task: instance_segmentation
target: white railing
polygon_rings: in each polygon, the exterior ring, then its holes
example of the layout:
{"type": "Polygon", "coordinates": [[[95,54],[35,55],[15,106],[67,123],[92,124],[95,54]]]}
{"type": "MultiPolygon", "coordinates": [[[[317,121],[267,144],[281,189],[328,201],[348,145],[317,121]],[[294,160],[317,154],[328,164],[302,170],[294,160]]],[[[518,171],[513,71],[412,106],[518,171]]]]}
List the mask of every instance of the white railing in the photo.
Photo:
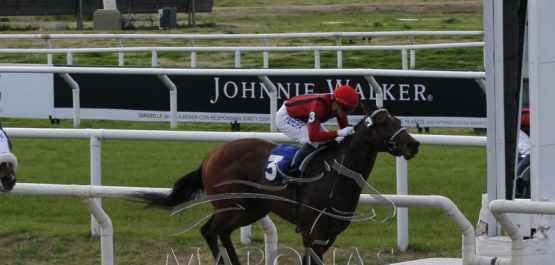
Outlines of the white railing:
{"type": "Polygon", "coordinates": [[[263,59],[263,68],[269,68],[269,52],[310,52],[314,53],[314,69],[321,69],[320,57],[320,53],[333,51],[337,52],[337,68],[343,68],[343,51],[400,51],[401,55],[402,69],[409,69],[409,59],[408,52],[411,51],[410,62],[410,69],[414,69],[416,62],[414,51],[419,50],[441,49],[464,48],[484,48],[484,42],[471,42],[467,43],[455,43],[433,44],[409,45],[356,46],[302,46],[280,47],[140,47],[118,48],[71,48],[49,49],[0,49],[0,54],[48,54],[46,65],[53,65],[52,54],[65,54],[67,65],[73,65],[73,55],[83,53],[119,53],[119,66],[125,66],[124,53],[146,52],[151,53],[151,67],[158,67],[158,52],[187,52],[191,53],[191,57],[190,68],[197,68],[197,52],[229,52],[235,54],[235,68],[241,68],[241,53],[248,52],[261,52],[264,54],[263,59]]]}
{"type": "MultiPolygon", "coordinates": [[[[115,39],[116,43],[118,47],[123,47],[122,39],[161,39],[184,40],[188,41],[191,47],[196,46],[195,40],[216,40],[220,41],[244,39],[256,39],[261,40],[264,47],[268,47],[268,39],[284,39],[299,38],[303,39],[314,38],[335,38],[337,47],[342,45],[341,38],[363,38],[368,40],[372,37],[407,37],[410,45],[415,45],[414,37],[421,36],[483,36],[483,31],[394,31],[392,32],[345,32],[301,33],[252,34],[0,34],[0,40],[5,39],[26,39],[30,40],[37,39],[41,39],[45,41],[47,48],[52,48],[51,40],[82,39],[115,39]]],[[[415,69],[415,49],[408,48],[401,54],[405,58],[407,49],[410,53],[410,69],[415,69]]],[[[342,50],[337,50],[337,60],[338,68],[342,68],[342,50]]],[[[196,51],[191,51],[191,67],[196,67],[196,51]]],[[[264,63],[264,68],[268,68],[268,51],[263,51],[264,63]]],[[[119,65],[123,66],[124,56],[123,52],[119,52],[119,65]]],[[[48,54],[48,64],[52,64],[52,54],[48,54]]],[[[404,68],[407,63],[403,63],[404,68]]],[[[369,41],[364,42],[369,44],[369,41]]]]}
{"type": "MultiPolygon", "coordinates": [[[[114,140],[150,140],[183,141],[226,142],[244,138],[259,138],[281,143],[287,143],[291,142],[290,138],[281,133],[237,132],[199,132],[177,131],[133,130],[91,129],[58,129],[4,128],[10,137],[17,138],[47,138],[70,139],[90,139],[90,161],[91,185],[101,186],[101,140],[107,139],[114,140]]],[[[457,136],[435,135],[417,135],[412,136],[424,145],[476,146],[482,147],[486,147],[486,137],[478,136],[457,136]]],[[[401,251],[405,251],[408,247],[408,212],[406,208],[404,209],[398,209],[397,217],[398,229],[398,246],[401,251]]],[[[408,162],[402,158],[397,158],[397,185],[398,195],[407,195],[408,171],[408,162]]],[[[100,228],[93,217],[91,217],[92,235],[98,235],[100,228]]],[[[97,203],[101,204],[99,198],[97,203]]]]}
{"type": "Polygon", "coordinates": [[[208,40],[251,39],[260,39],[258,40],[271,39],[300,38],[304,39],[311,38],[334,38],[339,39],[343,38],[364,37],[394,37],[435,36],[483,36],[484,31],[393,31],[391,32],[386,31],[382,32],[315,32],[293,33],[257,34],[4,34],[0,35],[0,39],[41,39],[47,42],[54,39],[114,39],[118,40],[125,39],[161,39],[208,40]]]}
{"type": "MultiPolygon", "coordinates": [[[[91,198],[127,198],[137,192],[169,192],[170,189],[129,187],[78,185],[40,184],[34,183],[18,183],[9,194],[52,196],[67,196],[80,198],[91,213],[96,218],[102,223],[101,238],[101,265],[114,265],[113,240],[113,229],[111,220],[101,207],[91,198]]],[[[442,210],[457,227],[462,234],[463,239],[462,250],[462,260],[464,265],[477,264],[492,264],[496,261],[507,265],[512,259],[500,259],[492,257],[476,256],[476,239],[473,226],[450,199],[440,196],[379,195],[393,203],[396,207],[411,208],[429,208],[442,210]]],[[[276,227],[267,215],[266,217],[258,221],[265,234],[265,265],[276,264],[270,257],[274,257],[273,253],[277,250],[278,237],[276,227]]],[[[359,200],[359,205],[370,206],[383,206],[383,200],[367,194],[362,194],[359,200]]]]}

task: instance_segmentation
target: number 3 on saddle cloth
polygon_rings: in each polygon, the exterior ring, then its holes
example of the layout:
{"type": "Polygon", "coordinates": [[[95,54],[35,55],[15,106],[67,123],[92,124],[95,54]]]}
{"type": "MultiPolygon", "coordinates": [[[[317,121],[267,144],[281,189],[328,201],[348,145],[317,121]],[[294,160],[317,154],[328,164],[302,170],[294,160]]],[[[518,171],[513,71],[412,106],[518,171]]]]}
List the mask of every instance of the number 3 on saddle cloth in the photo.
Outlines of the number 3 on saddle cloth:
{"type": "Polygon", "coordinates": [[[266,180],[271,181],[280,180],[284,178],[284,175],[287,176],[287,172],[289,171],[291,163],[299,147],[294,146],[285,144],[286,145],[280,145],[274,148],[271,152],[265,167],[265,176],[266,180]]]}
{"type": "MultiPolygon", "coordinates": [[[[284,177],[289,178],[293,177],[288,174],[293,158],[298,150],[300,148],[295,146],[284,144],[285,145],[280,145],[274,148],[271,152],[265,167],[265,178],[269,181],[282,180],[284,177]]],[[[318,149],[314,151],[304,159],[300,165],[300,171],[304,171],[304,168],[307,166],[309,161],[320,151],[327,148],[327,145],[321,145],[318,149]]]]}

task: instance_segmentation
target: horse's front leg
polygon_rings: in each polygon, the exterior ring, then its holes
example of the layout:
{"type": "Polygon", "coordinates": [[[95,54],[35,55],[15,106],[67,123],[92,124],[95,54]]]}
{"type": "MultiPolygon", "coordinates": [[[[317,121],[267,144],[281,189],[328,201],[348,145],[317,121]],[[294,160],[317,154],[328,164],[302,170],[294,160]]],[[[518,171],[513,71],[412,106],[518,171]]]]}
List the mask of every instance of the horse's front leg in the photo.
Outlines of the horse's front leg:
{"type": "Polygon", "coordinates": [[[327,264],[323,259],[324,254],[331,246],[335,240],[336,236],[331,237],[327,237],[323,235],[318,234],[313,231],[306,234],[303,232],[301,233],[303,238],[303,244],[305,248],[305,255],[303,258],[303,265],[310,264],[327,264]]]}

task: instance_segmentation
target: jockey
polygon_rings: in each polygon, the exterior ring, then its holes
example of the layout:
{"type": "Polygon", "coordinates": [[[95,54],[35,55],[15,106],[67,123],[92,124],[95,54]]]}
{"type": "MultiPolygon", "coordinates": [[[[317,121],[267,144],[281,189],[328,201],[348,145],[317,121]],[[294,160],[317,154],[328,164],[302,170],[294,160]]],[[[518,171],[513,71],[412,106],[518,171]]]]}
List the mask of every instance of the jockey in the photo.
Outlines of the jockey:
{"type": "Polygon", "coordinates": [[[302,161],[323,142],[334,139],[338,137],[344,137],[354,133],[354,128],[349,125],[347,116],[354,111],[359,104],[359,96],[355,89],[347,85],[338,87],[332,94],[314,94],[300,95],[292,98],[285,102],[276,114],[276,123],[280,131],[295,141],[304,145],[297,152],[293,159],[290,172],[295,172],[302,161]],[[340,130],[336,131],[329,131],[321,124],[326,122],[332,118],[336,118],[339,126],[340,130]]]}

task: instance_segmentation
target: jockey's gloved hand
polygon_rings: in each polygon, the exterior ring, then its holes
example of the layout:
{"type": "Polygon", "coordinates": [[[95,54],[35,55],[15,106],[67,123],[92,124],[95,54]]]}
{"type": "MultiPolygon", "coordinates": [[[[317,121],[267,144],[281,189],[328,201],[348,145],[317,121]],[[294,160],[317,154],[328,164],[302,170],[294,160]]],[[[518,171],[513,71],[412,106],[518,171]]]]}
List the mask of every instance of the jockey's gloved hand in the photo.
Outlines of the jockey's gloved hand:
{"type": "Polygon", "coordinates": [[[338,137],[345,137],[354,134],[354,128],[351,126],[349,126],[337,131],[338,135],[338,137]]]}

